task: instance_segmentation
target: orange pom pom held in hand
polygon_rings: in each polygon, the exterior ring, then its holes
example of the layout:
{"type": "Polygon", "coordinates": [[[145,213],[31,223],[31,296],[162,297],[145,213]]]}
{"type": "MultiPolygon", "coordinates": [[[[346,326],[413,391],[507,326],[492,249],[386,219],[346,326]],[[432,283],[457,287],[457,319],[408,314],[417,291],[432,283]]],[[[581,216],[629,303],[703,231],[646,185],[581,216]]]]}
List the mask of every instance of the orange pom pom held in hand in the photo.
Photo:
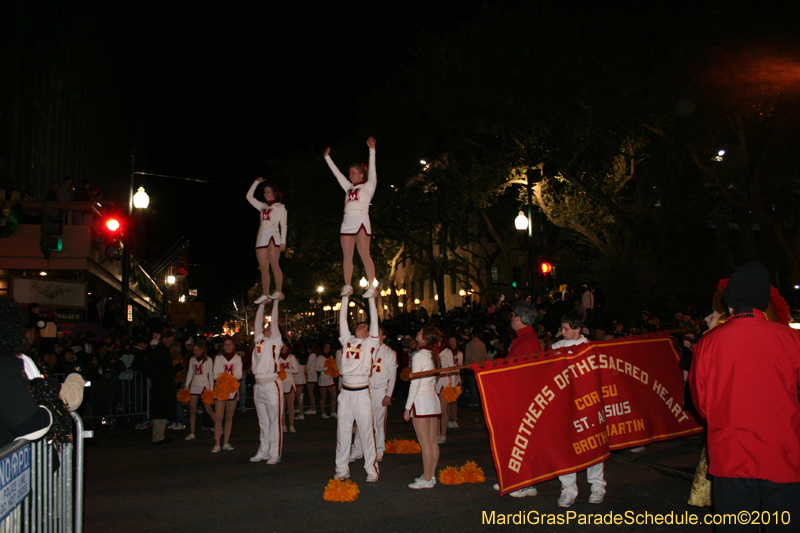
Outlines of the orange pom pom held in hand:
{"type": "Polygon", "coordinates": [[[215,396],[214,391],[207,389],[205,389],[201,395],[201,401],[205,404],[209,405],[213,405],[215,401],[215,396]]]}
{"type": "Polygon", "coordinates": [[[178,391],[177,396],[177,400],[182,403],[189,403],[191,396],[190,390],[187,388],[185,388],[178,391]]]}
{"type": "Polygon", "coordinates": [[[215,386],[215,399],[222,401],[232,399],[232,395],[238,390],[240,385],[238,381],[229,374],[223,372],[217,378],[215,386]]]}
{"type": "Polygon", "coordinates": [[[442,389],[441,393],[441,397],[448,403],[453,403],[457,401],[463,391],[459,385],[454,388],[448,385],[442,389]]]}
{"type": "Polygon", "coordinates": [[[360,491],[357,485],[351,480],[340,481],[340,480],[333,479],[328,482],[323,496],[326,501],[341,502],[348,502],[357,500],[360,491]]]}

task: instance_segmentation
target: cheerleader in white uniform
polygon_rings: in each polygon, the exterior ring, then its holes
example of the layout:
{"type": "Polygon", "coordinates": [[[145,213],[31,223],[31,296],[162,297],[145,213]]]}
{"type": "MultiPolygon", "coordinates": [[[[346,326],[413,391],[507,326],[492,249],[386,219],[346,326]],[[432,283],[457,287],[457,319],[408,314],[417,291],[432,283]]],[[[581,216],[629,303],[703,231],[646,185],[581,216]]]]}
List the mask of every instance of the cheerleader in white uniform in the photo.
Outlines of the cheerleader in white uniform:
{"type": "MultiPolygon", "coordinates": [[[[385,450],[385,435],[387,410],[390,405],[396,378],[397,363],[396,354],[390,347],[385,344],[386,332],[381,325],[380,329],[380,344],[375,356],[371,375],[369,379],[373,414],[373,426],[376,444],[377,461],[381,463],[385,450]]],[[[356,429],[353,447],[350,458],[351,462],[360,459],[363,455],[358,426],[356,429]]]]}
{"type": "Polygon", "coordinates": [[[260,444],[257,454],[250,459],[253,463],[267,459],[267,464],[276,464],[280,461],[282,450],[283,403],[284,399],[283,382],[279,379],[280,361],[280,351],[283,345],[278,325],[278,301],[274,300],[269,329],[264,328],[264,303],[259,305],[255,320],[255,345],[252,357],[252,370],[255,379],[254,392],[254,400],[260,428],[260,444]]]}
{"type": "MultiPolygon", "coordinates": [[[[435,390],[436,376],[429,376],[411,381],[404,417],[407,422],[413,418],[413,424],[422,452],[424,473],[408,486],[413,489],[426,489],[435,487],[435,471],[438,463],[439,451],[437,440],[439,420],[441,413],[440,403],[435,390]]],[[[412,355],[412,373],[436,369],[441,367],[437,352],[437,346],[443,337],[438,329],[430,325],[426,325],[418,334],[416,339],[421,349],[412,355]]]]}
{"type": "Polygon", "coordinates": [[[325,365],[326,361],[330,360],[333,356],[331,353],[331,344],[325,343],[321,354],[316,357],[316,370],[319,378],[318,382],[321,397],[320,402],[321,418],[325,419],[330,418],[325,412],[325,403],[327,394],[331,394],[331,413],[335,415],[337,408],[337,395],[336,388],[334,384],[334,379],[326,371],[328,370],[325,365]]]}
{"type": "MultiPolygon", "coordinates": [[[[214,388],[212,375],[213,371],[213,361],[206,355],[205,341],[200,339],[193,345],[193,356],[190,360],[186,378],[185,387],[190,389],[190,433],[185,440],[195,440],[196,415],[198,404],[202,393],[206,389],[213,390],[214,388]]],[[[214,419],[215,415],[212,405],[207,405],[206,409],[209,415],[214,419]]]]}
{"type": "MultiPolygon", "coordinates": [[[[447,342],[448,347],[453,355],[454,366],[462,366],[464,363],[464,355],[458,348],[456,337],[450,337],[447,342]]],[[[447,424],[447,428],[458,428],[457,419],[457,410],[458,402],[447,403],[447,414],[449,420],[447,424]]],[[[452,375],[452,386],[457,387],[461,385],[460,371],[455,371],[452,375]]]]}
{"type": "Polygon", "coordinates": [[[330,148],[325,148],[324,157],[329,167],[346,193],[344,216],[340,231],[340,238],[343,251],[343,269],[345,285],[342,290],[341,296],[349,296],[353,291],[352,287],[353,259],[354,248],[357,247],[369,281],[369,286],[363,295],[364,298],[373,298],[376,293],[376,288],[374,266],[369,249],[371,234],[371,227],[369,217],[369,205],[376,189],[377,179],[375,167],[375,149],[376,141],[372,136],[366,141],[370,152],[368,169],[362,164],[353,164],[349,170],[349,181],[339,170],[329,156],[330,148]]]}
{"type": "Polygon", "coordinates": [[[297,343],[295,351],[295,356],[298,366],[298,373],[293,376],[295,381],[296,391],[295,395],[296,401],[296,406],[294,410],[296,420],[304,420],[303,410],[304,396],[304,392],[307,381],[307,353],[303,343],[297,343]]]}
{"type": "Polygon", "coordinates": [[[375,439],[373,433],[373,414],[369,386],[369,378],[371,374],[374,358],[379,345],[379,335],[377,310],[374,298],[368,299],[370,311],[370,323],[361,323],[357,325],[355,335],[351,334],[347,321],[348,305],[348,296],[342,299],[340,314],[340,340],[343,352],[340,373],[342,377],[342,389],[339,396],[338,410],[336,461],[336,478],[342,480],[350,477],[349,462],[354,423],[368,430],[358,432],[365,462],[364,467],[367,473],[366,482],[377,482],[378,472],[375,439]]]}
{"type": "Polygon", "coordinates": [[[315,352],[319,350],[315,348],[309,355],[306,365],[307,373],[307,381],[306,388],[310,403],[310,408],[303,414],[316,415],[316,399],[314,393],[314,388],[318,381],[318,376],[316,368],[316,364],[317,356],[315,352]]]}
{"type": "MultiPolygon", "coordinates": [[[[296,389],[294,380],[294,376],[299,372],[299,367],[296,359],[293,354],[289,353],[288,346],[284,344],[280,353],[280,362],[287,377],[283,381],[284,401],[288,414],[288,431],[295,434],[294,421],[294,404],[296,389]]],[[[283,432],[287,431],[286,423],[284,421],[283,432]]]]}
{"type": "MultiPolygon", "coordinates": [[[[448,404],[444,398],[442,398],[441,393],[445,386],[449,386],[454,387],[454,381],[452,373],[440,373],[436,383],[436,392],[438,396],[442,415],[440,420],[439,435],[437,439],[437,444],[442,444],[446,442],[446,433],[449,422],[447,408],[448,404]]],[[[442,369],[449,368],[454,366],[454,360],[452,351],[448,348],[444,348],[439,354],[439,358],[442,369]]]]}
{"type": "Polygon", "coordinates": [[[282,287],[282,273],[279,263],[280,253],[285,251],[286,247],[287,223],[287,212],[285,207],[280,201],[282,196],[273,185],[268,184],[264,186],[263,193],[266,203],[258,200],[255,196],[256,190],[265,179],[260,177],[254,181],[246,196],[248,202],[260,211],[260,223],[256,246],[256,253],[261,273],[263,295],[256,300],[256,305],[268,300],[270,280],[269,270],[271,266],[274,275],[276,289],[269,298],[283,300],[282,287]]]}
{"type": "MultiPolygon", "coordinates": [[[[223,434],[223,418],[225,419],[224,428],[224,437],[222,449],[232,452],[233,448],[229,443],[232,426],[232,421],[239,395],[238,391],[232,392],[227,400],[215,400],[215,445],[211,453],[218,453],[220,449],[220,438],[223,434]]],[[[223,343],[223,351],[217,355],[214,361],[213,374],[215,382],[222,373],[228,373],[238,381],[242,379],[243,367],[240,355],[234,352],[234,341],[230,338],[226,338],[223,343]]]]}

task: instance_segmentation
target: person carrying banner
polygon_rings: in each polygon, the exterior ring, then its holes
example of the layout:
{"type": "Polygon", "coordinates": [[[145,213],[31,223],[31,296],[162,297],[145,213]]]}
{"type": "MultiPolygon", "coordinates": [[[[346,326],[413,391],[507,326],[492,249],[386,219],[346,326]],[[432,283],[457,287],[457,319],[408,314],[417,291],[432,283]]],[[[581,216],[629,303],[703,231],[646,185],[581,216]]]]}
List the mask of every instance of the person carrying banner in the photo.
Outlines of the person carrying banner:
{"type": "MultiPolygon", "coordinates": [[[[511,360],[540,352],[542,351],[542,347],[538,337],[535,332],[533,326],[537,316],[537,309],[531,304],[527,302],[520,302],[514,308],[511,320],[511,325],[517,335],[510,346],[507,358],[511,360]]],[[[510,496],[517,498],[532,496],[536,496],[538,492],[535,484],[512,492],[511,491],[510,496]]],[[[494,490],[500,490],[499,484],[494,484],[494,490]]],[[[580,334],[580,327],[577,332],[580,334]]]]}
{"type": "MultiPolygon", "coordinates": [[[[771,288],[767,269],[759,261],[751,261],[738,269],[729,280],[723,294],[730,313],[728,320],[705,335],[696,345],[689,379],[692,395],[697,411],[708,420],[709,473],[714,476],[713,489],[714,512],[725,515],[753,511],[779,514],[795,510],[800,499],[800,401],[797,396],[800,379],[800,333],[782,324],[769,321],[765,314],[770,302],[771,288]]],[[[758,530],[758,525],[725,525],[717,525],[718,532],[758,530]]],[[[793,521],[788,531],[799,531],[798,527],[793,521]]]]}
{"type": "MultiPolygon", "coordinates": [[[[582,312],[578,310],[572,310],[563,315],[561,322],[561,332],[563,339],[551,345],[553,350],[561,350],[589,342],[581,333],[584,323],[584,318],[582,312]]],[[[591,493],[589,503],[599,504],[603,501],[606,490],[606,482],[604,478],[604,461],[587,468],[587,479],[591,486],[591,493]]],[[[577,472],[559,476],[562,486],[562,491],[558,501],[558,506],[565,508],[570,507],[578,496],[577,477],[577,472]]]]}

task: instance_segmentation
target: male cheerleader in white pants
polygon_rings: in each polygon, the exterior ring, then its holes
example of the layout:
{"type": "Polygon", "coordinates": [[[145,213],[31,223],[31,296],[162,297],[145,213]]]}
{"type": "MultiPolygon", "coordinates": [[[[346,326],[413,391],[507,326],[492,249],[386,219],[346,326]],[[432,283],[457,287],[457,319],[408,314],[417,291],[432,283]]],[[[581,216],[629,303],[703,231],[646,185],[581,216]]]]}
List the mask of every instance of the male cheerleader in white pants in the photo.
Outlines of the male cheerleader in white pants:
{"type": "MultiPolygon", "coordinates": [[[[362,323],[357,325],[354,337],[351,333],[347,322],[349,297],[342,297],[340,316],[340,341],[342,345],[342,362],[339,368],[342,379],[342,389],[338,397],[337,447],[336,452],[336,478],[341,480],[349,478],[350,446],[354,422],[361,428],[373,428],[373,414],[370,396],[370,376],[375,356],[380,342],[377,311],[374,296],[368,299],[370,311],[370,324],[362,323]]],[[[359,437],[364,456],[368,482],[376,482],[378,478],[375,438],[371,430],[359,432],[359,437]]]]}
{"type": "Polygon", "coordinates": [[[283,404],[284,397],[282,381],[279,377],[280,363],[280,352],[283,344],[278,324],[278,301],[274,299],[268,336],[264,335],[267,331],[264,327],[264,307],[266,302],[260,304],[256,313],[254,330],[256,342],[252,357],[252,371],[255,377],[254,400],[260,427],[260,445],[257,454],[250,459],[253,463],[267,459],[267,464],[276,464],[280,462],[282,448],[283,404]]]}
{"type": "MultiPolygon", "coordinates": [[[[386,333],[383,327],[380,327],[380,343],[374,359],[372,374],[369,379],[370,391],[373,414],[374,433],[376,443],[377,461],[382,462],[385,446],[385,433],[387,409],[391,404],[392,393],[395,385],[397,364],[396,353],[388,346],[384,342],[386,338],[386,333]]],[[[351,463],[363,457],[363,453],[359,436],[359,430],[357,426],[350,458],[351,463]]]]}

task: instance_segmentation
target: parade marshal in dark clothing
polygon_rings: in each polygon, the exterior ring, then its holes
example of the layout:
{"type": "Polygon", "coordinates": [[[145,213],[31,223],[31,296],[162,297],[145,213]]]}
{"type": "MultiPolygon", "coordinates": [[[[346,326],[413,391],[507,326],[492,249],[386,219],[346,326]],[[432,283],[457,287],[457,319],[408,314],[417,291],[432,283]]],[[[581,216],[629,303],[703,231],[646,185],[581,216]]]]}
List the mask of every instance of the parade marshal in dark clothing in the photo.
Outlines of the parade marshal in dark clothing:
{"type": "MultiPolygon", "coordinates": [[[[766,531],[800,531],[800,521],[796,515],[800,505],[800,402],[797,397],[800,378],[800,333],[782,324],[769,321],[764,314],[770,301],[770,285],[768,272],[760,262],[753,261],[744,265],[731,276],[723,295],[726,303],[732,310],[727,322],[706,334],[696,345],[690,376],[692,395],[698,412],[708,420],[709,473],[713,475],[713,497],[715,512],[719,514],[736,514],[742,511],[763,512],[779,517],[785,512],[791,512],[791,523],[762,522],[766,531]]],[[[717,532],[742,531],[758,531],[759,526],[752,522],[747,525],[717,525],[717,532]]]]}
{"type": "Polygon", "coordinates": [[[165,438],[166,420],[175,416],[176,406],[175,371],[169,349],[174,340],[175,334],[172,330],[168,329],[161,334],[161,338],[157,345],[146,353],[149,370],[149,375],[151,382],[150,417],[153,421],[153,444],[167,443],[171,439],[165,438]]]}
{"type": "Polygon", "coordinates": [[[515,306],[510,324],[516,333],[516,337],[512,342],[509,349],[508,357],[517,357],[537,353],[542,351],[542,347],[540,341],[533,328],[537,315],[537,311],[535,307],[526,302],[521,302],[515,306]]]}

